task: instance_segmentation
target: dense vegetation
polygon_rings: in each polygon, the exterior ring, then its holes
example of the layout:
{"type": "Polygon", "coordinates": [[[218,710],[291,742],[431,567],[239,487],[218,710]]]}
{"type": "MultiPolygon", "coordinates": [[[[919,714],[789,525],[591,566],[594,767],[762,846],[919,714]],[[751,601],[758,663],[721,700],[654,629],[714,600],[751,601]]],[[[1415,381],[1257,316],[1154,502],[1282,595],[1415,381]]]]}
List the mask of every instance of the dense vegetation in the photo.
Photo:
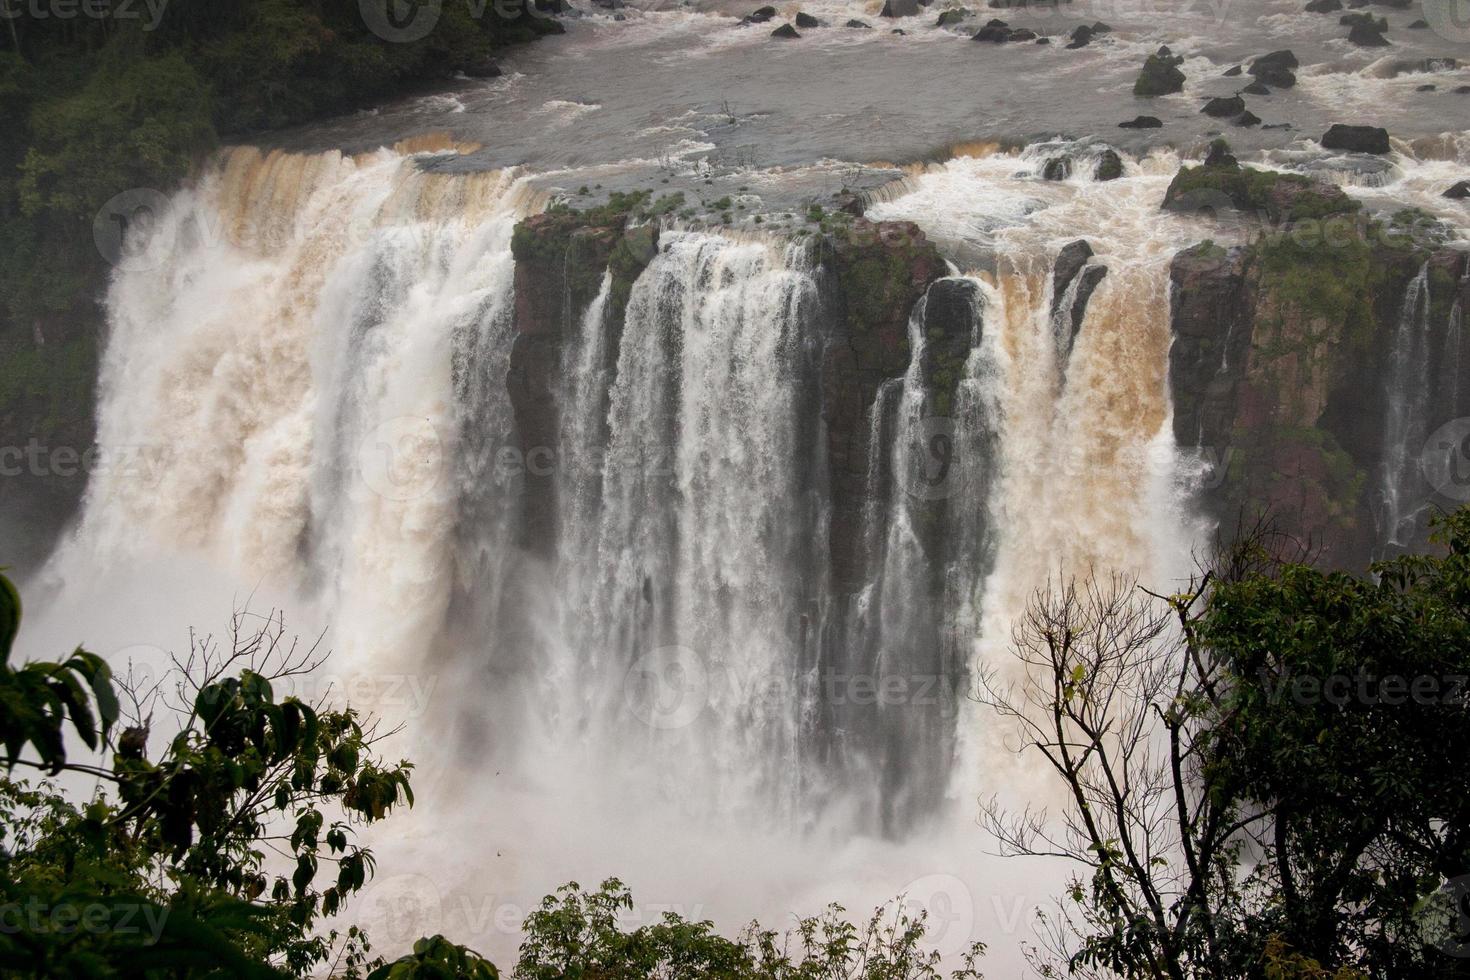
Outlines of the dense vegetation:
{"type": "MultiPolygon", "coordinates": [[[[1317,569],[1281,537],[1260,530],[1222,556],[1191,589],[1157,596],[1124,579],[1065,581],[1039,592],[1015,628],[1013,650],[1027,669],[1019,684],[981,676],[982,699],[1014,723],[1061,780],[1071,804],[1060,817],[985,808],[986,823],[1010,853],[1071,858],[1085,869],[1041,923],[1042,943],[1028,952],[1042,976],[1287,979],[1470,976],[1470,805],[1456,748],[1470,722],[1470,508],[1441,522],[1437,555],[1397,557],[1360,578],[1317,569]]],[[[275,697],[272,681],[314,669],[320,658],[289,640],[279,619],[236,617],[225,643],[197,642],[162,685],[141,692],[84,649],[59,662],[9,663],[21,605],[9,582],[0,576],[0,743],[7,774],[0,783],[0,971],[12,976],[295,976],[496,978],[491,962],[442,936],[425,937],[398,961],[382,963],[361,930],[326,927],[373,875],[375,858],[354,841],[355,830],[412,805],[411,764],[380,759],[375,725],[352,710],[275,697]],[[17,770],[93,776],[103,788],[80,802],[51,782],[16,779],[17,770]],[[66,751],[69,737],[111,758],[103,764],[78,762],[66,751]]],[[[782,935],[753,924],[732,940],[669,912],[661,922],[628,928],[619,914],[634,906],[629,891],[613,879],[591,893],[567,884],[528,917],[515,977],[632,980],[645,977],[804,980],[928,980],[941,976],[939,958],[923,946],[924,919],[878,910],[862,929],[835,906],[782,935]]],[[[976,979],[977,945],[950,976],[976,979]]]]}
{"type": "MultiPolygon", "coordinates": [[[[535,10],[504,0],[193,0],[2,0],[0,9],[0,207],[0,434],[0,444],[22,446],[31,438],[84,450],[90,444],[91,402],[100,319],[96,307],[109,267],[94,240],[94,223],[126,219],[132,209],[106,215],[103,208],[119,193],[141,190],[167,193],[219,141],[346,111],[459,71],[490,72],[489,54],[498,47],[562,29],[543,11],[558,8],[557,0],[535,0],[535,10]],[[394,25],[431,23],[433,29],[415,40],[391,40],[394,25]]],[[[68,489],[53,481],[37,505],[69,510],[79,486],[68,489]]],[[[22,481],[6,480],[7,497],[25,490],[22,481]]],[[[34,518],[23,500],[16,518],[34,518]]]]}

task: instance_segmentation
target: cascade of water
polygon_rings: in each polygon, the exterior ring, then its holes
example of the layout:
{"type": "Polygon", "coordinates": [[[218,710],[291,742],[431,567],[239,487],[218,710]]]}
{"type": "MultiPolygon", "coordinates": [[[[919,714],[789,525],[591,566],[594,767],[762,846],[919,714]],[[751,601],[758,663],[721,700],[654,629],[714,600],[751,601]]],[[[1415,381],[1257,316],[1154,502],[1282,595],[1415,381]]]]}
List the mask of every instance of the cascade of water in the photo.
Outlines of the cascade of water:
{"type": "Polygon", "coordinates": [[[1385,402],[1383,461],[1380,468],[1380,496],[1378,542],[1380,549],[1400,548],[1413,539],[1425,502],[1420,486],[1418,454],[1425,441],[1429,398],[1429,267],[1427,262],[1409,283],[1389,353],[1385,402]]]}

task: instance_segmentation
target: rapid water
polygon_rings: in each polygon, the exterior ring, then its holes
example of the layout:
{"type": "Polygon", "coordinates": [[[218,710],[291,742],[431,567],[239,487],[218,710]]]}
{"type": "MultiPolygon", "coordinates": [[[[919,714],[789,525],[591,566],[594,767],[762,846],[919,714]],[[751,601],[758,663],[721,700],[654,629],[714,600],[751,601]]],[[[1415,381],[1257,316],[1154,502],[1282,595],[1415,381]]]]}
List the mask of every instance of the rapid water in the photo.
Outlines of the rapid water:
{"type": "MultiPolygon", "coordinates": [[[[1158,148],[1127,159],[1123,178],[1100,185],[1089,176],[1101,143],[1049,135],[1086,129],[1100,110],[1080,93],[1111,92],[1159,36],[1144,12],[1116,10],[1120,37],[1053,69],[1065,117],[1023,151],[970,142],[930,164],[883,164],[1017,128],[1037,110],[1023,99],[980,126],[953,108],[955,85],[893,84],[930,58],[975,60],[978,45],[939,29],[820,40],[805,63],[789,49],[763,56],[774,74],[738,88],[756,43],[714,10],[634,11],[626,26],[590,16],[568,37],[513,56],[521,71],[470,90],[291,135],[288,150],[230,149],[180,193],[113,278],[98,420],[102,448],[149,464],[95,475],[80,524],[38,583],[49,595],[29,647],[116,637],[107,654],[157,662],[240,605],[287,610],[292,631],[325,636],[334,658],[297,693],[346,699],[405,727],[392,749],[416,761],[417,808],[373,835],[381,869],[358,913],[388,952],[424,932],[443,931],[510,964],[523,914],[561,882],[619,875],[633,885],[644,918],[668,907],[733,930],[755,915],[774,928],[837,899],[858,913],[901,894],[939,916],[928,940],[947,953],[986,938],[992,975],[1018,975],[1017,942],[1061,882],[1056,868],[992,860],[974,826],[977,796],[1048,803],[1050,782],[966,696],[977,668],[1009,669],[1010,622],[1036,588],[1057,575],[1123,570],[1164,591],[1188,575],[1205,528],[1192,515],[1192,467],[1173,444],[1168,390],[1169,262],[1179,249],[1230,230],[1158,210],[1182,153],[1158,148]],[[825,268],[780,210],[849,185],[871,187],[869,218],[916,221],[954,266],[911,311],[909,367],[881,387],[870,416],[860,586],[841,590],[828,575],[830,494],[820,413],[825,268]],[[706,198],[730,192],[751,206],[727,228],[667,218],[657,252],[618,311],[610,276],[568,329],[558,379],[557,456],[523,453],[507,382],[515,336],[513,226],[560,194],[655,180],[706,198]],[[1107,270],[1072,335],[1076,286],[1055,296],[1054,259],[1079,238],[1107,270]],[[970,330],[952,405],[928,383],[939,307],[970,330]],[[554,546],[533,554],[519,537],[530,474],[554,485],[554,546]],[[891,65],[847,91],[828,67],[912,40],[891,65]],[[791,118],[779,80],[813,78],[812,121],[791,118]],[[688,83],[680,113],[649,102],[669,77],[688,83]],[[1066,181],[1039,180],[1047,159],[1065,151],[1077,162],[1066,181]],[[744,140],[778,159],[742,157],[744,140]]],[[[1451,215],[1437,187],[1470,157],[1456,140],[1425,130],[1372,179],[1341,176],[1365,202],[1410,202],[1451,215]]],[[[1335,73],[1403,87],[1349,51],[1279,101],[1314,126],[1335,73]]],[[[1242,56],[1255,20],[1190,53],[1194,78],[1242,56]]],[[[1187,147],[1202,134],[1197,111],[1165,103],[1174,138],[1187,147]]],[[[1417,368],[1421,305],[1410,297],[1403,320],[1405,371],[1417,368]]],[[[1007,48],[989,68],[953,68],[1008,79],[1023,54],[1007,48]]],[[[1297,164],[1293,135],[1247,136],[1297,164]]],[[[874,12],[831,3],[823,16],[874,12]]]]}

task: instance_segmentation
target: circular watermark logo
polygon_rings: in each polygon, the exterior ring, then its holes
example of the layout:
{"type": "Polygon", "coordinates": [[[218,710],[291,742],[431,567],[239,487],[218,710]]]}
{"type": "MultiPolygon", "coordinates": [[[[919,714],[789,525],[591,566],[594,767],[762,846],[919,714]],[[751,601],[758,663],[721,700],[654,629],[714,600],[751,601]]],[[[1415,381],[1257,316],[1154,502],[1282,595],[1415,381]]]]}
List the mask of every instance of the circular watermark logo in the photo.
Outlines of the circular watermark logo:
{"type": "Polygon", "coordinates": [[[923,500],[938,500],[950,497],[959,489],[960,475],[956,426],[953,417],[932,416],[920,419],[907,435],[910,440],[907,473],[903,474],[905,491],[909,496],[923,500]]]}
{"type": "Polygon", "coordinates": [[[631,711],[639,720],[653,728],[664,730],[683,728],[694,722],[708,705],[710,690],[710,675],[703,658],[690,649],[680,646],[667,646],[654,649],[641,656],[629,667],[624,679],[624,698],[631,711]]]}
{"type": "Polygon", "coordinates": [[[93,221],[93,239],[98,252],[107,263],[124,272],[148,271],[161,263],[161,258],[150,247],[168,204],[168,198],[160,191],[149,188],[134,188],[119,193],[107,201],[98,212],[93,221]]]}
{"type": "Polygon", "coordinates": [[[421,874],[405,873],[374,880],[365,891],[361,903],[375,943],[392,947],[405,946],[419,938],[439,931],[443,912],[443,904],[439,889],[430,878],[421,874]]]}
{"type": "Polygon", "coordinates": [[[1470,958],[1470,875],[1463,875],[1449,880],[1435,893],[1421,903],[1417,911],[1418,922],[1426,942],[1449,957],[1470,958]]]}
{"type": "Polygon", "coordinates": [[[1420,457],[1421,467],[1427,481],[1436,492],[1461,503],[1470,502],[1470,418],[1458,418],[1446,423],[1429,436],[1420,457]]]}
{"type": "Polygon", "coordinates": [[[923,946],[946,956],[958,954],[970,947],[975,924],[975,912],[973,895],[968,886],[957,876],[945,873],[937,873],[914,879],[902,892],[902,911],[913,918],[924,917],[925,931],[920,941],[923,946]]]}
{"type": "Polygon", "coordinates": [[[1435,33],[1448,40],[1460,43],[1470,42],[1470,0],[1423,0],[1423,9],[1424,19],[1435,33]]]}
{"type": "Polygon", "coordinates": [[[383,40],[392,43],[410,43],[423,39],[432,31],[439,21],[442,11],[442,0],[357,0],[362,20],[371,32],[383,40]]]}
{"type": "Polygon", "coordinates": [[[358,447],[358,466],[362,481],[373,492],[388,500],[405,501],[417,498],[431,491],[442,479],[446,455],[444,446],[435,427],[427,418],[409,416],[401,416],[386,420],[375,427],[363,438],[358,447]]]}

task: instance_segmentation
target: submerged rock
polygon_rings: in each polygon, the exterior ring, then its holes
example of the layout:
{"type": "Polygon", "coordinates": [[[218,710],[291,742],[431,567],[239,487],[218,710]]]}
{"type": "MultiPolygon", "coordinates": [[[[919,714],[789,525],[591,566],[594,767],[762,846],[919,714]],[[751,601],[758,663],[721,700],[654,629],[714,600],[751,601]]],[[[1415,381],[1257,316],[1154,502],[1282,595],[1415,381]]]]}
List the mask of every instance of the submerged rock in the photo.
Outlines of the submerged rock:
{"type": "Polygon", "coordinates": [[[1133,129],[1148,129],[1161,128],[1164,124],[1156,117],[1144,115],[1139,115],[1133,119],[1118,124],[1118,128],[1133,129]]]}
{"type": "Polygon", "coordinates": [[[790,24],[784,24],[771,32],[771,37],[781,39],[799,39],[802,35],[790,24]]]}
{"type": "Polygon", "coordinates": [[[1013,32],[1011,28],[1002,21],[991,20],[972,36],[972,40],[995,43],[1005,43],[1011,39],[1013,32]]]}
{"type": "Polygon", "coordinates": [[[823,25],[816,17],[804,12],[798,12],[795,17],[795,27],[805,29],[817,28],[823,25]]]}
{"type": "Polygon", "coordinates": [[[1050,181],[1061,181],[1066,179],[1070,176],[1072,168],[1071,159],[1065,155],[1049,158],[1044,165],[1041,173],[1042,179],[1050,181]]]}
{"type": "Polygon", "coordinates": [[[1333,124],[1321,138],[1320,144],[1327,149],[1377,154],[1387,154],[1391,149],[1388,133],[1385,129],[1378,127],[1333,124]]]}
{"type": "Polygon", "coordinates": [[[492,78],[501,76],[504,71],[492,60],[487,58],[470,63],[462,69],[465,75],[472,78],[492,78]]]}
{"type": "Polygon", "coordinates": [[[1446,198],[1460,200],[1470,198],[1470,180],[1461,180],[1443,192],[1442,196],[1446,198]]]}
{"type": "Polygon", "coordinates": [[[857,29],[872,29],[872,25],[857,19],[851,19],[846,22],[845,26],[848,28],[857,29]]]}
{"type": "Polygon", "coordinates": [[[1267,95],[1271,94],[1271,89],[1265,84],[1258,80],[1251,82],[1251,83],[1241,90],[1242,94],[1263,95],[1267,95]]]}
{"type": "Polygon", "coordinates": [[[942,12],[939,16],[935,26],[940,28],[958,24],[970,16],[970,11],[965,8],[954,8],[942,12]]]}
{"type": "Polygon", "coordinates": [[[755,10],[741,20],[740,24],[759,24],[768,22],[777,16],[777,9],[773,6],[765,6],[755,10]]]}
{"type": "Polygon", "coordinates": [[[1247,110],[1234,120],[1235,125],[1243,127],[1253,127],[1261,124],[1262,120],[1251,112],[1247,110]]]}
{"type": "Polygon", "coordinates": [[[1328,13],[1337,11],[1343,8],[1342,0],[1312,0],[1304,8],[1306,12],[1321,13],[1328,13]]]}
{"type": "Polygon", "coordinates": [[[1236,65],[1222,73],[1223,77],[1237,77],[1241,75],[1243,70],[1241,65],[1236,65]]]}

